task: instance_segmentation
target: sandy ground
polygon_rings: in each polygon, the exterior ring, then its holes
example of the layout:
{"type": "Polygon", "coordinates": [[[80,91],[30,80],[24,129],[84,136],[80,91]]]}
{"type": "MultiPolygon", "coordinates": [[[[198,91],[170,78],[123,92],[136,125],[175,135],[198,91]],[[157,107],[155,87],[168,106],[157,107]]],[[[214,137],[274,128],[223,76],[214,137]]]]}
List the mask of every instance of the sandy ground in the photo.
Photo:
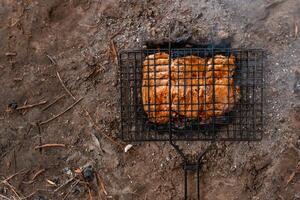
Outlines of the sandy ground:
{"type": "MultiPolygon", "coordinates": [[[[183,177],[180,158],[168,143],[151,143],[137,144],[127,153],[103,134],[124,145],[117,137],[120,130],[120,106],[118,66],[111,48],[112,35],[117,50],[140,47],[142,41],[167,37],[170,24],[176,25],[171,37],[188,37],[200,41],[216,41],[223,37],[232,37],[233,47],[261,48],[266,51],[265,76],[265,130],[261,142],[220,143],[205,157],[201,180],[201,197],[206,200],[258,199],[265,200],[293,200],[300,199],[300,77],[300,43],[298,30],[300,25],[300,2],[296,0],[257,0],[253,1],[241,0],[158,1],[116,0],[103,1],[97,0],[22,0],[0,0],[0,7],[0,156],[0,198],[19,199],[23,197],[30,199],[117,199],[121,200],[136,199],[183,199],[183,177]],[[66,92],[57,76],[57,72],[76,100],[83,98],[79,103],[62,115],[47,123],[40,125],[40,132],[36,125],[62,112],[74,103],[74,99],[66,92]],[[90,163],[98,179],[85,170],[86,179],[75,171],[90,163]],[[51,143],[65,144],[65,147],[44,148],[40,151],[35,149],[36,146],[51,143]],[[32,105],[47,100],[45,104],[26,109],[14,110],[14,106],[32,105]],[[62,97],[49,108],[43,109],[59,97],[62,97]],[[69,183],[60,188],[68,179],[72,179],[69,183]]],[[[199,150],[200,152],[204,143],[197,143],[199,150]]]]}

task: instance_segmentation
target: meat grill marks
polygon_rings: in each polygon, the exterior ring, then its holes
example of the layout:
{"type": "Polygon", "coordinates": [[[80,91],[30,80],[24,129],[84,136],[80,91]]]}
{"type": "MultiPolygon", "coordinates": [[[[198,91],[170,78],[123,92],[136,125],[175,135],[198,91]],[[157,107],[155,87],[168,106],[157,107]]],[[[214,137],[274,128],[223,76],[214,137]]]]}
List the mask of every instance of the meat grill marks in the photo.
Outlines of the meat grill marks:
{"type": "Polygon", "coordinates": [[[234,56],[227,57],[222,55],[216,55],[212,58],[202,58],[192,55],[173,59],[171,62],[171,72],[170,76],[171,84],[169,87],[169,55],[162,52],[160,52],[146,57],[143,63],[142,101],[144,109],[148,116],[150,122],[162,124],[168,122],[169,118],[169,102],[171,103],[171,112],[172,116],[182,116],[189,119],[197,119],[205,122],[210,121],[213,116],[221,116],[230,111],[233,107],[240,97],[240,92],[239,87],[234,86],[233,76],[236,68],[234,56]],[[169,88],[171,89],[171,99],[169,100],[169,88]]]}

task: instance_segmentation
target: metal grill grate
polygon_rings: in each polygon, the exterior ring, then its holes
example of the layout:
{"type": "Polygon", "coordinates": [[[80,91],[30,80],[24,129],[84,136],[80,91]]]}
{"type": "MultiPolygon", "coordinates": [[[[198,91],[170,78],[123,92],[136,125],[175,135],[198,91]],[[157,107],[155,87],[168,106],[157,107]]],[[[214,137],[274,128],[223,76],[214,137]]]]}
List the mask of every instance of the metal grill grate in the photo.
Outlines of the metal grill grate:
{"type": "Polygon", "coordinates": [[[263,51],[256,49],[239,49],[206,47],[207,48],[185,48],[128,50],[120,52],[119,59],[121,70],[121,136],[124,141],[132,142],[137,141],[168,141],[171,136],[173,141],[188,140],[222,140],[241,141],[260,140],[262,136],[263,116],[263,51]],[[168,79],[163,89],[167,89],[168,96],[163,103],[157,102],[156,98],[150,102],[151,95],[158,96],[159,87],[162,79],[168,79]],[[204,64],[193,64],[189,66],[185,64],[192,55],[206,60],[204,64]],[[169,56],[167,64],[156,63],[158,53],[165,53],[169,56]],[[215,62],[215,58],[221,55],[228,61],[220,67],[215,62]],[[177,100],[180,92],[178,88],[182,89],[181,101],[175,101],[172,92],[177,89],[177,100]],[[219,72],[227,74],[221,83],[217,82],[219,72]],[[236,69],[232,69],[232,65],[229,60],[230,56],[234,56],[236,69]],[[220,91],[228,94],[225,100],[218,96],[220,91]],[[143,92],[148,94],[148,101],[142,98],[143,92]],[[192,93],[195,89],[198,99],[193,99],[192,93]],[[174,64],[177,59],[181,59],[184,64],[174,64]],[[188,73],[197,75],[188,77],[188,73]],[[162,116],[159,112],[168,113],[162,116]],[[231,109],[224,110],[225,107],[231,107],[231,109]],[[196,117],[188,117],[196,113],[196,117]],[[161,73],[167,75],[162,78],[161,73]],[[157,121],[164,121],[158,124],[157,121]],[[200,91],[200,87],[204,89],[200,91]]]}

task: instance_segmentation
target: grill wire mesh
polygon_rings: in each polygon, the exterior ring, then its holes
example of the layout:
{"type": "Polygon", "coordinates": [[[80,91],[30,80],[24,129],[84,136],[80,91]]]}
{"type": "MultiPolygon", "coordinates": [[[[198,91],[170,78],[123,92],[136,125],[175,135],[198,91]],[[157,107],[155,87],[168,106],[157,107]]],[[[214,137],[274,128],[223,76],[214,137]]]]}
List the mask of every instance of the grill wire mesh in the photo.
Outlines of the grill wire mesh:
{"type": "MultiPolygon", "coordinates": [[[[131,142],[148,141],[168,141],[171,134],[174,141],[201,140],[216,140],[243,141],[260,140],[262,136],[263,116],[263,51],[258,49],[245,49],[215,48],[182,48],[162,49],[151,49],[129,50],[122,51],[119,55],[121,95],[121,138],[125,141],[131,142]],[[160,106],[158,102],[145,102],[142,97],[143,87],[145,92],[150,88],[154,89],[154,96],[159,86],[159,64],[155,62],[155,58],[147,60],[147,65],[143,64],[146,58],[157,53],[167,53],[170,57],[167,69],[168,79],[172,72],[171,63],[173,59],[194,55],[205,59],[214,58],[215,56],[222,55],[229,59],[231,55],[235,57],[235,66],[234,73],[232,77],[227,76],[228,80],[233,79],[234,89],[234,101],[226,104],[233,108],[220,115],[216,115],[218,107],[223,102],[219,102],[216,98],[217,87],[220,87],[216,82],[210,83],[207,76],[202,76],[198,87],[204,87],[204,101],[199,100],[194,102],[194,106],[183,105],[187,104],[189,96],[188,92],[184,92],[184,100],[178,103],[175,111],[171,105],[171,98],[166,102],[170,105],[164,105],[169,109],[164,117],[167,117],[167,122],[163,123],[156,123],[158,115],[149,113],[158,111],[160,106]],[[192,119],[181,113],[187,113],[198,112],[197,108],[202,107],[202,115],[192,119]],[[211,102],[206,102],[207,88],[213,89],[211,102]],[[203,116],[208,115],[208,113],[213,113],[211,117],[207,120],[203,120],[203,116]],[[145,74],[148,75],[148,82],[145,82],[145,74]],[[151,82],[149,76],[150,72],[153,74],[151,82]]],[[[220,70],[227,71],[231,70],[230,64],[225,64],[222,69],[217,69],[213,60],[212,67],[212,76],[208,78],[217,79],[216,73],[220,70]]],[[[183,88],[195,87],[191,82],[192,77],[181,77],[183,88]]],[[[172,87],[176,84],[169,79],[167,92],[171,94],[172,87]]],[[[207,63],[201,72],[198,68],[197,73],[209,74],[207,63]]],[[[182,67],[176,67],[177,73],[186,72],[186,66],[182,67]]],[[[228,87],[227,91],[230,91],[230,87],[229,80],[227,85],[222,82],[222,86],[228,87]]],[[[229,97],[229,92],[228,92],[228,99],[233,97],[229,97]]]]}

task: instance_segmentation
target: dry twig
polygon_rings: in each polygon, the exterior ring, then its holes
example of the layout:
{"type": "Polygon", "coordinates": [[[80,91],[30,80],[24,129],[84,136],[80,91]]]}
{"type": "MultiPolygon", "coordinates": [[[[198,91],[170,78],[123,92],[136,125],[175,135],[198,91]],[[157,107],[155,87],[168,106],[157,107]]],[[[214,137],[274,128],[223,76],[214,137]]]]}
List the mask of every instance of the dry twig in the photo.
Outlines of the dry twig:
{"type": "Polygon", "coordinates": [[[25,173],[24,169],[23,169],[18,172],[14,174],[13,174],[2,181],[8,181],[18,175],[21,174],[25,173]]]}
{"type": "Polygon", "coordinates": [[[35,150],[43,148],[56,147],[66,147],[66,145],[64,144],[45,144],[43,145],[37,146],[34,148],[35,150]]]}
{"type": "MultiPolygon", "coordinates": [[[[40,124],[38,121],[36,124],[38,130],[39,142],[39,146],[43,145],[42,144],[42,140],[41,129],[40,124]]],[[[42,148],[40,148],[40,154],[42,154],[42,148]]]]}
{"type": "Polygon", "coordinates": [[[42,169],[38,171],[34,174],[34,175],[31,180],[33,181],[37,176],[46,171],[44,170],[46,169],[42,169]]]}
{"type": "Polygon", "coordinates": [[[50,185],[57,186],[56,183],[48,179],[46,179],[46,182],[50,184],[50,185]]]}
{"type": "Polygon", "coordinates": [[[93,200],[90,188],[88,187],[89,200],[93,200]]]}
{"type": "Polygon", "coordinates": [[[76,176],[72,177],[74,178],[71,178],[57,188],[53,191],[54,193],[58,191],[68,184],[74,180],[76,176]]]}
{"type": "Polygon", "coordinates": [[[81,98],[79,99],[67,108],[67,109],[60,113],[47,120],[40,123],[40,125],[42,125],[50,122],[62,115],[71,109],[83,99],[84,98],[81,98]]]}
{"type": "Polygon", "coordinates": [[[16,56],[18,54],[15,52],[6,52],[5,55],[8,56],[16,56]]]}
{"type": "Polygon", "coordinates": [[[20,106],[22,107],[17,107],[16,110],[19,110],[31,108],[37,106],[42,105],[47,103],[47,101],[42,101],[40,102],[35,104],[20,106]]]}
{"type": "Polygon", "coordinates": [[[100,177],[99,173],[96,173],[98,182],[100,189],[98,189],[106,195],[108,195],[108,194],[103,181],[101,175],[100,177]]]}
{"type": "Polygon", "coordinates": [[[33,176],[30,181],[25,182],[25,181],[22,182],[25,184],[32,184],[37,176],[46,171],[44,170],[46,169],[42,169],[38,171],[33,175],[33,176]]]}
{"type": "Polygon", "coordinates": [[[9,183],[9,182],[5,180],[1,182],[3,183],[3,184],[10,188],[13,193],[15,194],[18,199],[22,199],[21,198],[17,191],[16,192],[16,188],[9,183]]]}
{"type": "Polygon", "coordinates": [[[114,39],[117,35],[121,33],[122,30],[123,32],[124,27],[123,27],[115,33],[110,37],[110,40],[114,39]]]}
{"type": "Polygon", "coordinates": [[[0,197],[4,199],[5,200],[11,200],[11,199],[1,194],[0,193],[0,197]]]}
{"type": "Polygon", "coordinates": [[[79,180],[76,180],[74,184],[72,184],[71,188],[69,190],[65,196],[64,196],[63,200],[65,200],[68,196],[72,190],[79,182],[79,180]]]}
{"type": "Polygon", "coordinates": [[[117,64],[118,62],[118,55],[115,43],[114,44],[114,40],[110,40],[110,48],[113,58],[114,56],[114,60],[117,64]]]}
{"type": "Polygon", "coordinates": [[[43,108],[42,111],[45,111],[46,110],[60,100],[64,97],[66,96],[64,95],[62,95],[57,98],[51,103],[43,108]]]}
{"type": "Polygon", "coordinates": [[[54,65],[58,64],[56,62],[50,55],[46,54],[46,55],[53,65],[54,65]]]}
{"type": "Polygon", "coordinates": [[[294,22],[294,34],[295,40],[298,36],[298,26],[296,22],[294,22]]]}
{"type": "Polygon", "coordinates": [[[296,172],[295,171],[293,172],[292,173],[289,177],[287,181],[286,186],[286,188],[288,184],[292,181],[295,176],[296,172]]]}
{"type": "Polygon", "coordinates": [[[62,86],[69,95],[75,100],[77,99],[73,96],[73,95],[68,89],[63,82],[60,76],[59,72],[57,72],[57,76],[62,86]]]}

